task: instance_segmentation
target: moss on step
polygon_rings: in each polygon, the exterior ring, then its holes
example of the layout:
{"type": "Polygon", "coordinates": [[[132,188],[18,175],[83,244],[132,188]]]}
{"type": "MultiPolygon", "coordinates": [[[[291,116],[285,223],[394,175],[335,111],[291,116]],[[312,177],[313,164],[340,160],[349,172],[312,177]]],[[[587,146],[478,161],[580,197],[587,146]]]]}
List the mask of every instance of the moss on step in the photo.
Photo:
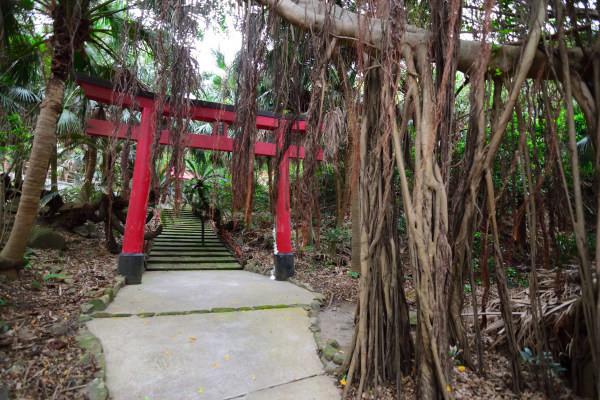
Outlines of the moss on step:
{"type": "Polygon", "coordinates": [[[113,314],[111,313],[101,312],[99,313],[95,313],[91,315],[91,317],[96,318],[116,318],[131,317],[132,315],[133,314],[125,313],[117,313],[113,314]]]}
{"type": "Polygon", "coordinates": [[[144,313],[138,313],[137,316],[141,318],[153,317],[156,314],[153,312],[146,312],[144,313]]]}

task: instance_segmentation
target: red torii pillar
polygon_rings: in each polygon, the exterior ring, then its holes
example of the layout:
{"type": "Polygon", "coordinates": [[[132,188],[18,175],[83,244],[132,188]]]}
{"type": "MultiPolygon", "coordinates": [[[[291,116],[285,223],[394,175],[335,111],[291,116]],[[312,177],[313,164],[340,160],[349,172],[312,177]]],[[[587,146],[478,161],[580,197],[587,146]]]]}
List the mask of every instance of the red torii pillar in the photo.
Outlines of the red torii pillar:
{"type": "Polygon", "coordinates": [[[144,107],[142,113],[140,128],[140,135],[138,141],[132,181],[132,188],[129,202],[122,251],[119,257],[117,272],[121,275],[126,276],[126,284],[140,284],[145,265],[145,258],[143,252],[143,245],[151,177],[150,166],[150,150],[154,135],[154,127],[156,120],[156,112],[151,108],[144,107]]]}
{"type": "MultiPolygon", "coordinates": [[[[277,205],[276,228],[276,243],[274,256],[275,274],[275,279],[280,280],[285,280],[294,275],[294,256],[292,252],[291,241],[290,199],[289,192],[289,162],[290,150],[288,147],[279,165],[279,175],[277,205]]],[[[285,129],[280,128],[275,132],[278,149],[283,148],[283,136],[285,129]]]]}

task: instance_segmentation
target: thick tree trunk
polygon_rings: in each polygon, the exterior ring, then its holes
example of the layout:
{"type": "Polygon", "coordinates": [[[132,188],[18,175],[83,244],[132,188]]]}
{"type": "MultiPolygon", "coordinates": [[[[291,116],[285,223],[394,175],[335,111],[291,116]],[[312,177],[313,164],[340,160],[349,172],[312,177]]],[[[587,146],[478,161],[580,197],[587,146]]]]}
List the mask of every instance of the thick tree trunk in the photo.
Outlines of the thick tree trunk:
{"type": "Polygon", "coordinates": [[[88,145],[88,156],[86,165],[85,178],[85,182],[92,182],[96,169],[96,165],[97,161],[98,151],[97,147],[88,145]]]}
{"type": "Polygon", "coordinates": [[[359,190],[358,185],[353,191],[352,195],[351,210],[352,231],[351,252],[351,271],[356,273],[360,273],[360,213],[359,190]]]}
{"type": "Polygon", "coordinates": [[[50,64],[51,74],[46,86],[45,97],[40,106],[40,112],[34,132],[34,139],[28,167],[21,198],[14,225],[7,243],[0,254],[0,270],[13,269],[25,264],[22,258],[30,232],[34,222],[39,204],[40,195],[44,185],[48,169],[50,157],[56,143],[56,125],[57,119],[62,110],[62,105],[65,85],[72,60],[74,49],[80,49],[90,22],[82,18],[89,8],[89,2],[83,2],[76,7],[71,2],[64,0],[59,0],[52,3],[51,14],[53,21],[53,35],[52,40],[53,54],[50,64]]]}
{"type": "Polygon", "coordinates": [[[565,38],[562,34],[562,25],[560,25],[560,55],[563,66],[563,84],[567,119],[568,145],[570,156],[573,185],[574,212],[573,228],[580,260],[579,269],[582,279],[582,297],[581,302],[588,338],[587,342],[589,346],[592,360],[595,382],[596,396],[600,398],[600,315],[598,315],[600,304],[596,305],[597,288],[594,287],[593,271],[587,242],[585,224],[585,215],[583,205],[583,196],[581,188],[580,171],[578,155],[573,102],[573,86],[568,64],[568,57],[565,38]]]}
{"type": "MultiPolygon", "coordinates": [[[[354,380],[359,380],[358,398],[371,387],[376,397],[378,382],[394,380],[400,385],[403,376],[409,372],[414,349],[410,332],[410,321],[403,286],[403,271],[398,260],[399,254],[397,221],[398,217],[393,200],[393,164],[390,136],[385,137],[380,118],[381,108],[381,70],[375,69],[368,72],[365,87],[365,101],[366,107],[360,139],[360,196],[355,201],[360,204],[360,223],[352,223],[360,228],[360,262],[361,270],[358,312],[359,321],[355,333],[355,339],[348,355],[349,366],[346,393],[354,380]]],[[[353,254],[353,263],[356,258],[353,254]]]]}
{"type": "Polygon", "coordinates": [[[40,106],[40,113],[34,133],[34,140],[27,172],[23,186],[23,190],[12,232],[6,245],[0,254],[0,270],[12,269],[25,264],[22,258],[31,228],[35,219],[39,203],[41,193],[43,189],[48,169],[48,165],[56,140],[55,132],[57,119],[62,109],[62,105],[65,81],[55,77],[48,81],[44,99],[40,106]]]}
{"type": "Polygon", "coordinates": [[[58,161],[57,146],[55,142],[52,152],[50,160],[50,172],[51,188],[51,192],[57,192],[58,190],[58,170],[57,172],[58,165],[58,161]]]}

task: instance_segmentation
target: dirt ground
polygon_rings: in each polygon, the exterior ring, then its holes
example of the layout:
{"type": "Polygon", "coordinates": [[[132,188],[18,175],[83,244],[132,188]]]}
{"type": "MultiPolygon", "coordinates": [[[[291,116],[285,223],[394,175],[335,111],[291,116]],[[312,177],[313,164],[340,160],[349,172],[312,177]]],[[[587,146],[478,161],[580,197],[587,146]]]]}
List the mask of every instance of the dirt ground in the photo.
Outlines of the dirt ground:
{"type": "Polygon", "coordinates": [[[100,367],[92,359],[88,360],[77,346],[75,338],[81,326],[78,319],[81,314],[80,306],[92,298],[100,295],[99,290],[113,284],[116,270],[116,256],[111,254],[105,249],[101,230],[92,238],[85,238],[70,232],[58,230],[66,238],[67,247],[64,251],[31,249],[26,252],[29,263],[20,273],[17,280],[8,281],[0,276],[0,294],[2,301],[0,308],[0,398],[27,399],[87,399],[84,389],[87,383],[93,380],[100,367]],[[1,397],[9,392],[12,397],[1,397]]]}
{"type": "Polygon", "coordinates": [[[356,304],[342,300],[342,301],[335,301],[330,305],[322,309],[318,314],[319,326],[321,329],[322,340],[326,341],[330,339],[335,339],[340,345],[341,350],[347,353],[351,343],[355,326],[354,322],[355,318],[356,304]]]}

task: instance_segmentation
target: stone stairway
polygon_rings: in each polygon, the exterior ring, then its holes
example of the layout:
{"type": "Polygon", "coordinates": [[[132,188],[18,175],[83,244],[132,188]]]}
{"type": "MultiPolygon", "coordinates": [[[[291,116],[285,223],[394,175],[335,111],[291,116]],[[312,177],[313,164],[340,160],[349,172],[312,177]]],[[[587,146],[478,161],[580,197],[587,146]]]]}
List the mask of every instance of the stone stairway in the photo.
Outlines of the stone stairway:
{"type": "Polygon", "coordinates": [[[170,210],[163,210],[163,213],[169,213],[163,231],[155,240],[149,256],[147,270],[222,270],[241,269],[240,265],[227,248],[219,239],[209,223],[205,223],[204,236],[204,244],[202,240],[202,220],[194,215],[191,210],[182,210],[176,218],[170,210]]]}

